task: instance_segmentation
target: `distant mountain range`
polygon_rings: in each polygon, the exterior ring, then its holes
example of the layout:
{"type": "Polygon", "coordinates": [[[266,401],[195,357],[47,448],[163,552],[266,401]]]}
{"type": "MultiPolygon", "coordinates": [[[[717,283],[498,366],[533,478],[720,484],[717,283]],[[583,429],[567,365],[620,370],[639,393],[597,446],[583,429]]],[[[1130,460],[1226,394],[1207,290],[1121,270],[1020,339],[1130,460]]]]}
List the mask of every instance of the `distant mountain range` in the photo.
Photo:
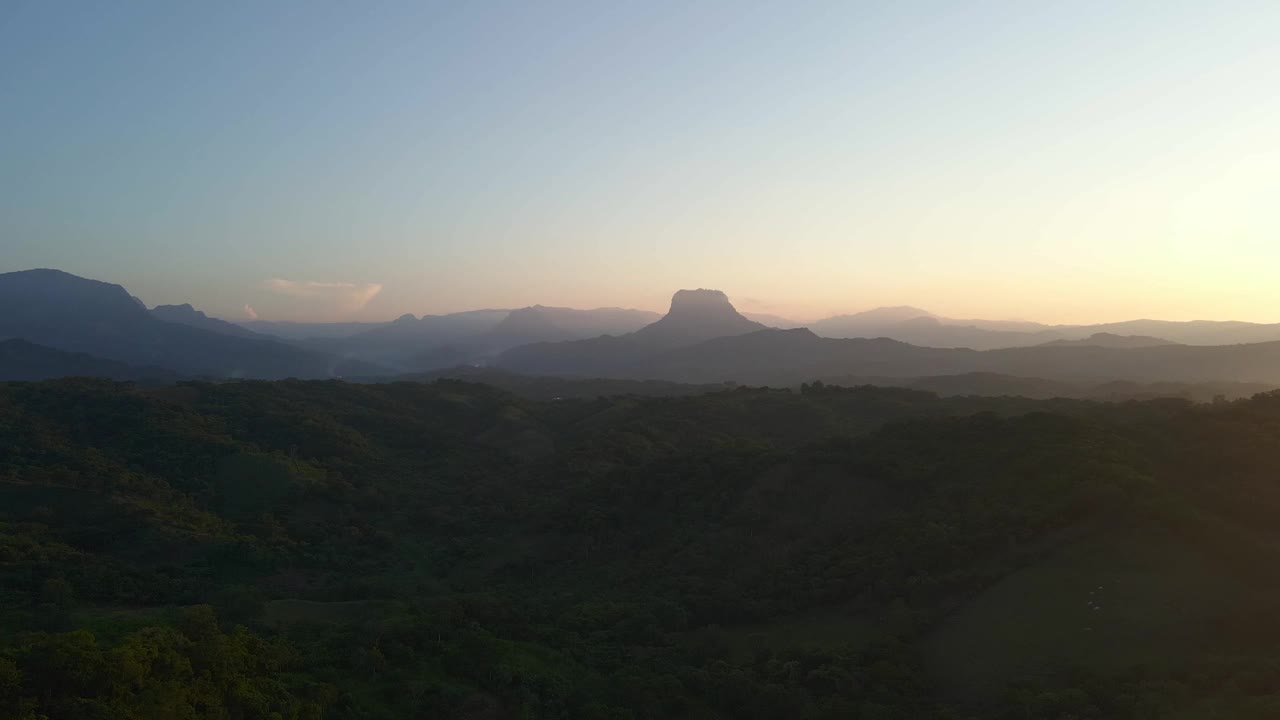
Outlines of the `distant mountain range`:
{"type": "MultiPolygon", "coordinates": [[[[815,378],[848,375],[893,378],[986,373],[1078,382],[1127,381],[1280,383],[1280,342],[1233,346],[1187,346],[1152,337],[1120,337],[1096,332],[1079,341],[1043,341],[1035,346],[982,351],[918,346],[886,338],[824,339],[808,329],[765,329],[736,313],[722,293],[702,294],[700,303],[684,304],[678,292],[670,312],[662,321],[629,336],[563,343],[546,343],[515,348],[499,357],[496,366],[515,372],[592,377],[638,378],[695,383],[733,381],[746,384],[788,385],[815,378]],[[665,342],[645,341],[649,330],[664,325],[700,327],[701,335],[669,336],[665,342]]],[[[890,319],[901,325],[920,322],[920,318],[902,319],[911,309],[894,308],[874,320],[890,319]]],[[[929,317],[922,322],[932,326],[938,319],[929,317]]]]}
{"type": "MultiPolygon", "coordinates": [[[[921,347],[887,339],[822,339],[806,329],[784,331],[770,330],[730,337],[723,337],[663,354],[641,368],[628,369],[624,375],[685,382],[709,382],[730,380],[748,384],[790,384],[805,379],[844,374],[891,377],[913,377],[981,372],[1076,381],[1128,380],[1146,382],[1193,382],[1216,381],[1280,383],[1280,342],[1233,346],[1195,346],[1177,345],[1147,346],[1125,349],[1091,346],[1044,346],[982,351],[921,347]]],[[[519,370],[519,365],[509,365],[508,369],[519,370]]]]}
{"type": "Polygon", "coordinates": [[[239,325],[256,333],[270,335],[289,340],[302,340],[346,337],[384,326],[389,323],[381,322],[304,322],[251,320],[239,322],[239,325]]]}
{"type": "Polygon", "coordinates": [[[308,340],[308,346],[329,352],[376,362],[404,371],[423,371],[456,365],[485,363],[507,349],[531,343],[570,340],[633,332],[661,318],[657,313],[619,308],[604,308],[589,310],[540,306],[533,306],[514,310],[478,310],[445,315],[403,316],[396,321],[345,337],[308,340]]]}
{"type": "Polygon", "coordinates": [[[223,334],[244,337],[263,339],[264,336],[245,327],[227,321],[209,317],[204,313],[195,309],[189,304],[180,305],[162,305],[151,309],[151,315],[156,318],[165,322],[185,325],[223,334]]]}
{"type": "Polygon", "coordinates": [[[946,318],[915,307],[892,307],[833,317],[814,322],[808,326],[818,336],[833,338],[887,338],[922,346],[983,350],[1040,345],[1056,340],[1081,341],[1100,336],[1103,341],[1108,337],[1142,337],[1186,345],[1228,345],[1280,341],[1280,324],[1260,324],[1231,321],[1192,321],[1186,322],[1139,320],[1091,325],[1050,325],[1026,321],[958,319],[946,318]]]}
{"type": "Polygon", "coordinates": [[[1099,332],[1084,338],[1071,340],[1061,339],[1044,343],[1039,347],[1052,347],[1085,346],[1127,349],[1145,347],[1153,347],[1177,344],[1170,341],[1159,338],[1136,335],[1118,335],[1111,333],[1099,332]]]}
{"type": "Polygon", "coordinates": [[[666,314],[617,308],[580,309],[540,306],[403,317],[388,323],[232,323],[209,316],[188,304],[147,307],[122,287],[49,269],[0,274],[0,341],[6,341],[0,361],[0,379],[30,379],[82,374],[125,379],[386,377],[466,366],[494,368],[527,375],[718,384],[726,383],[793,385],[817,379],[870,378],[878,383],[897,379],[927,386],[924,379],[963,377],[965,387],[1015,387],[1019,378],[1032,379],[1040,389],[1054,383],[1094,386],[1107,383],[1236,383],[1235,389],[1280,384],[1280,326],[1233,322],[1168,322],[1144,320],[1093,326],[1050,326],[1020,321],[951,320],[907,305],[824,319],[807,330],[776,316],[739,314],[722,291],[703,289],[677,291],[666,314]]]}
{"type": "Polygon", "coordinates": [[[159,367],[181,375],[209,377],[316,378],[383,372],[382,368],[300,348],[269,337],[244,337],[245,329],[184,311],[168,309],[155,314],[120,286],[82,278],[56,270],[32,270],[0,274],[0,339],[17,339],[67,353],[83,353],[104,360],[139,367],[159,367]],[[180,317],[186,322],[169,322],[160,316],[180,317]]]}

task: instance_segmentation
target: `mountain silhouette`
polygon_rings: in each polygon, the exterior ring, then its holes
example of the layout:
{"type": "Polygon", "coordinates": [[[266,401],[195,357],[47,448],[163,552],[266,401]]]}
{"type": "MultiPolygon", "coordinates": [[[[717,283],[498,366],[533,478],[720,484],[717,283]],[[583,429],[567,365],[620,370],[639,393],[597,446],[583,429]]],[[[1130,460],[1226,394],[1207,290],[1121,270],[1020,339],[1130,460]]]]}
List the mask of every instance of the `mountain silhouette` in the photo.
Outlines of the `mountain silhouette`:
{"type": "Polygon", "coordinates": [[[555,342],[634,332],[658,320],[660,316],[654,312],[616,308],[603,308],[588,310],[537,305],[511,311],[502,321],[486,334],[482,341],[492,352],[499,352],[517,346],[540,342],[555,342]]]}
{"type": "Polygon", "coordinates": [[[879,308],[850,315],[841,315],[817,321],[810,326],[818,336],[833,338],[887,338],[925,347],[987,349],[1028,346],[1064,338],[1063,334],[1045,326],[1014,321],[955,320],[909,306],[879,308]]]}
{"type": "MultiPolygon", "coordinates": [[[[1089,340],[1095,335],[1147,337],[1177,344],[1209,346],[1214,345],[1249,344],[1280,341],[1280,324],[1263,324],[1233,321],[1177,321],[1139,320],[1088,325],[1053,325],[1017,320],[958,319],[945,317],[916,308],[906,306],[876,309],[859,313],[835,316],[814,322],[809,327],[819,336],[833,338],[869,338],[884,337],[921,346],[986,350],[1040,345],[1057,340],[1089,340]]],[[[1095,345],[1106,342],[1105,338],[1084,343],[1095,345]]]]}
{"type": "Polygon", "coordinates": [[[388,322],[309,322],[254,320],[247,320],[234,323],[261,335],[270,335],[284,339],[300,341],[315,339],[331,339],[348,337],[388,325],[388,322]]]}
{"type": "Polygon", "coordinates": [[[634,341],[653,348],[666,347],[679,347],[718,337],[739,335],[765,329],[763,324],[747,319],[736,310],[722,291],[705,289],[679,290],[674,294],[668,313],[658,320],[636,331],[633,335],[634,341]]]}
{"type": "Polygon", "coordinates": [[[1078,326],[1078,334],[1070,335],[1076,337],[1097,333],[1154,337],[1181,344],[1192,345],[1215,345],[1254,344],[1280,340],[1280,324],[1253,323],[1237,321],[1209,321],[1199,320],[1182,322],[1141,319],[1136,320],[1085,326],[1078,326]]]}
{"type": "Polygon", "coordinates": [[[896,306],[892,307],[881,307],[861,312],[834,316],[814,323],[814,331],[825,335],[819,329],[827,329],[831,332],[840,332],[846,329],[890,326],[920,318],[938,319],[936,315],[920,308],[908,306],[896,306]]]}
{"type": "Polygon", "coordinates": [[[766,327],[780,329],[793,329],[804,326],[804,324],[784,317],[768,313],[746,312],[740,313],[750,320],[760,323],[766,327]]]}
{"type": "Polygon", "coordinates": [[[512,348],[498,357],[495,365],[517,371],[541,373],[563,373],[622,372],[625,368],[640,366],[657,354],[719,337],[747,334],[766,329],[764,325],[750,320],[738,313],[723,292],[715,289],[678,290],[674,295],[668,313],[656,321],[630,333],[618,336],[608,335],[576,341],[539,343],[512,348]]]}
{"type": "Polygon", "coordinates": [[[1063,339],[1051,341],[1043,344],[1042,347],[1088,346],[1122,349],[1145,347],[1152,347],[1176,344],[1160,338],[1144,336],[1118,335],[1112,333],[1100,332],[1081,339],[1069,340],[1063,339]]]}
{"type": "Polygon", "coordinates": [[[652,312],[619,308],[578,309],[537,305],[513,310],[484,310],[418,317],[405,314],[392,323],[344,338],[308,340],[308,346],[371,360],[407,371],[423,371],[456,365],[487,362],[504,350],[526,344],[561,341],[632,332],[656,320],[659,316],[652,312]]]}
{"type": "Polygon", "coordinates": [[[843,376],[919,377],[983,372],[1078,382],[1121,380],[1140,382],[1207,382],[1280,383],[1280,342],[1222,346],[1195,346],[1171,344],[1120,349],[1090,345],[1024,347],[982,351],[915,346],[890,339],[825,339],[805,330],[768,330],[740,336],[724,337],[667,352],[641,365],[629,367],[621,377],[688,382],[724,382],[787,385],[815,378],[843,376]]]}
{"type": "Polygon", "coordinates": [[[413,359],[447,346],[466,356],[463,346],[489,331],[504,319],[511,311],[503,309],[484,309],[449,314],[417,316],[405,313],[394,321],[346,337],[326,338],[315,338],[305,341],[307,347],[374,362],[403,370],[421,369],[413,365],[413,359]]]}
{"type": "Polygon", "coordinates": [[[380,368],[302,349],[271,338],[238,337],[158,319],[121,286],[83,278],[60,271],[43,269],[0,274],[0,339],[16,338],[64,352],[81,353],[134,366],[156,366],[185,375],[268,378],[322,378],[348,374],[370,375],[385,372],[380,368]]]}
{"type": "Polygon", "coordinates": [[[261,335],[237,324],[207,316],[204,312],[197,310],[189,303],[179,305],[162,305],[152,308],[150,312],[152,316],[162,321],[195,327],[227,335],[254,338],[261,338],[261,335]]]}

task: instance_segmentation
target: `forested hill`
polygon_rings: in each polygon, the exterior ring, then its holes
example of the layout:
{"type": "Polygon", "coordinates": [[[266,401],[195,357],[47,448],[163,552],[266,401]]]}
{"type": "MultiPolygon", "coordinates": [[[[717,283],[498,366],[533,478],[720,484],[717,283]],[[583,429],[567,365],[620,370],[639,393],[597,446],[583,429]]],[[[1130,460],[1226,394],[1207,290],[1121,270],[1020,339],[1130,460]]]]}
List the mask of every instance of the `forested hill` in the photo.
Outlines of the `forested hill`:
{"type": "Polygon", "coordinates": [[[1264,718],[1280,714],[1280,485],[1280,393],[1206,405],[1170,400],[1114,404],[939,396],[911,389],[806,387],[800,392],[742,388],[682,397],[527,400],[488,386],[452,381],[374,385],[287,381],[137,387],[103,380],[0,384],[0,718],[503,718],[1264,718]]]}

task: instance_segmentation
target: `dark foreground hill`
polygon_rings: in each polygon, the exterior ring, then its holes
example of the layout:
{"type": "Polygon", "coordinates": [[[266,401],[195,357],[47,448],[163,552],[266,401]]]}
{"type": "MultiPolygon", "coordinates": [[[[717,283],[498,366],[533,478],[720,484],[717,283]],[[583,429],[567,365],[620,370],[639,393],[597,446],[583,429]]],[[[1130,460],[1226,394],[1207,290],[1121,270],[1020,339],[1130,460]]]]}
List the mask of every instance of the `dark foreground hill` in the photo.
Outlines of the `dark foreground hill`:
{"type": "Polygon", "coordinates": [[[741,389],[683,397],[528,401],[489,387],[464,383],[356,385],[334,382],[183,384],[154,389],[71,380],[0,386],[0,717],[9,718],[779,718],[1272,718],[1280,704],[1280,530],[1280,396],[1200,406],[1178,401],[1113,404],[997,398],[946,398],[912,390],[806,386],[803,392],[741,389]]]}

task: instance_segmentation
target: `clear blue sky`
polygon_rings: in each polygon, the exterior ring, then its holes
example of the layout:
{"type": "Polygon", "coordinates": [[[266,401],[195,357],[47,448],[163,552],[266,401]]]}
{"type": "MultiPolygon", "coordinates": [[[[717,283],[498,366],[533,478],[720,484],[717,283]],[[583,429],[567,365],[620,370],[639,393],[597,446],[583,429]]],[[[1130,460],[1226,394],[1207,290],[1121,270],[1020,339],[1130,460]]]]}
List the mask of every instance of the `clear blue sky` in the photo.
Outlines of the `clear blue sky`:
{"type": "Polygon", "coordinates": [[[125,285],[149,304],[189,301],[215,314],[239,319],[248,304],[266,319],[332,319],[541,304],[661,308],[678,287],[719,287],[742,307],[802,318],[904,302],[952,315],[1088,321],[1134,317],[1280,319],[1280,2],[557,3],[83,2],[0,0],[0,271],[49,266],[125,285]]]}

